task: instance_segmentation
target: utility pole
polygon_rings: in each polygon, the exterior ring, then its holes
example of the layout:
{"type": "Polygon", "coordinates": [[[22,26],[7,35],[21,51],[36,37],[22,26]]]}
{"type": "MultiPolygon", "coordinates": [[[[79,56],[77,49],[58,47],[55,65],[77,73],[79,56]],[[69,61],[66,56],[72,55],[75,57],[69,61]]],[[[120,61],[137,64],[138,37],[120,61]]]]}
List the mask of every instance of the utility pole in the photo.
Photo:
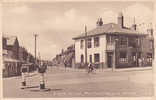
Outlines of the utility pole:
{"type": "Polygon", "coordinates": [[[36,45],[37,47],[36,43],[36,39],[38,35],[36,34],[34,34],[35,40],[35,65],[36,63],[36,45]]]}
{"type": "Polygon", "coordinates": [[[87,26],[85,24],[85,65],[87,65],[87,26]]]}

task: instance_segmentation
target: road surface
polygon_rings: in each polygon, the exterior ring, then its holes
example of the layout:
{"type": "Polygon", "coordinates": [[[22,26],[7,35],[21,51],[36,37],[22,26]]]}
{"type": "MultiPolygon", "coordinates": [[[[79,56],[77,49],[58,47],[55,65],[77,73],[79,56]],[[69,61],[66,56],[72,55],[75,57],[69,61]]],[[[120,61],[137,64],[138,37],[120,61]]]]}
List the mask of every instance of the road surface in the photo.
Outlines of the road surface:
{"type": "Polygon", "coordinates": [[[4,98],[40,98],[61,97],[115,97],[113,96],[121,97],[125,97],[130,96],[137,97],[148,96],[148,97],[153,95],[153,71],[151,70],[144,70],[138,71],[140,70],[134,71],[118,71],[114,72],[107,70],[109,71],[97,71],[93,73],[88,74],[85,70],[81,71],[69,70],[65,71],[64,69],[55,68],[54,66],[54,68],[50,68],[45,75],[45,82],[46,88],[50,89],[50,91],[41,91],[39,90],[40,80],[39,74],[35,74],[29,77],[27,77],[27,83],[29,88],[25,89],[24,90],[20,89],[21,81],[21,77],[19,77],[3,78],[3,94],[4,98]]]}

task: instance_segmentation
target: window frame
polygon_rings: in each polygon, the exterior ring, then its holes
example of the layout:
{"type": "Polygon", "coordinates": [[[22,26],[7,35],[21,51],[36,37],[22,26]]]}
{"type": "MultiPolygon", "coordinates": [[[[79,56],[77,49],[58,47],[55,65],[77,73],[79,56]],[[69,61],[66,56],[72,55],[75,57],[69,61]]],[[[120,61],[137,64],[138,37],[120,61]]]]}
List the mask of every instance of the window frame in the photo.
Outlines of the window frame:
{"type": "Polygon", "coordinates": [[[100,37],[94,37],[94,47],[99,47],[100,45],[100,37]]]}
{"type": "Polygon", "coordinates": [[[87,48],[92,48],[92,38],[88,38],[87,41],[87,48]]]}
{"type": "MultiPolygon", "coordinates": [[[[119,54],[119,62],[122,63],[127,63],[128,61],[128,56],[126,51],[121,51],[119,54]],[[126,57],[122,57],[121,56],[121,52],[123,54],[124,53],[126,54],[124,56],[126,57]]],[[[123,56],[123,55],[122,55],[122,56],[123,56]]]]}
{"type": "Polygon", "coordinates": [[[80,41],[80,49],[83,49],[84,47],[84,40],[82,38],[80,41]]]}
{"type": "Polygon", "coordinates": [[[127,46],[128,41],[128,37],[124,36],[120,36],[120,46],[127,46]]]}

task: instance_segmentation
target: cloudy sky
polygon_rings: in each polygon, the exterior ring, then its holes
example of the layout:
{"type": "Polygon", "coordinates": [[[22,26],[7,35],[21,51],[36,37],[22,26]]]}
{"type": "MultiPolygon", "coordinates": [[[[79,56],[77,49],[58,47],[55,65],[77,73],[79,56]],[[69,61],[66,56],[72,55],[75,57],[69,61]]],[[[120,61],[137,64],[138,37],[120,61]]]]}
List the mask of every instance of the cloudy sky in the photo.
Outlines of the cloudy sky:
{"type": "Polygon", "coordinates": [[[64,49],[75,42],[72,39],[72,37],[76,36],[84,32],[84,26],[87,25],[88,30],[90,30],[96,27],[96,22],[99,17],[102,17],[104,23],[109,23],[111,22],[116,23],[117,21],[117,17],[118,13],[122,11],[124,16],[124,22],[125,26],[131,26],[131,25],[134,21],[134,16],[136,24],[140,24],[144,23],[144,27],[146,25],[148,26],[152,21],[153,7],[153,3],[151,2],[76,2],[78,3],[70,2],[51,2],[33,3],[28,2],[30,3],[3,3],[2,8],[3,6],[2,19],[3,17],[2,29],[4,34],[14,35],[18,37],[19,42],[21,46],[24,46],[27,50],[33,54],[34,54],[34,38],[33,34],[38,34],[37,43],[37,49],[43,59],[52,59],[56,54],[60,53],[62,48],[64,49]]]}

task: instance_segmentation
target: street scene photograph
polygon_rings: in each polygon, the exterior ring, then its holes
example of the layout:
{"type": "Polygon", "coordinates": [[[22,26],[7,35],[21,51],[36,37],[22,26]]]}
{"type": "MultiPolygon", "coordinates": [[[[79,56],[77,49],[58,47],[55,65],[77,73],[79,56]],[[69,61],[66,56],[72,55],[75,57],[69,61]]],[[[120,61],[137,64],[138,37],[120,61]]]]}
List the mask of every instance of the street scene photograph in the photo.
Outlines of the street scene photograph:
{"type": "Polygon", "coordinates": [[[154,3],[151,1],[141,1],[143,2],[132,1],[120,2],[122,1],[98,2],[73,2],[3,2],[1,6],[2,8],[1,12],[2,16],[2,91],[3,98],[61,98],[94,97],[150,97],[154,96],[154,70],[153,66],[155,52],[154,51],[154,36],[153,21],[154,3]]]}

